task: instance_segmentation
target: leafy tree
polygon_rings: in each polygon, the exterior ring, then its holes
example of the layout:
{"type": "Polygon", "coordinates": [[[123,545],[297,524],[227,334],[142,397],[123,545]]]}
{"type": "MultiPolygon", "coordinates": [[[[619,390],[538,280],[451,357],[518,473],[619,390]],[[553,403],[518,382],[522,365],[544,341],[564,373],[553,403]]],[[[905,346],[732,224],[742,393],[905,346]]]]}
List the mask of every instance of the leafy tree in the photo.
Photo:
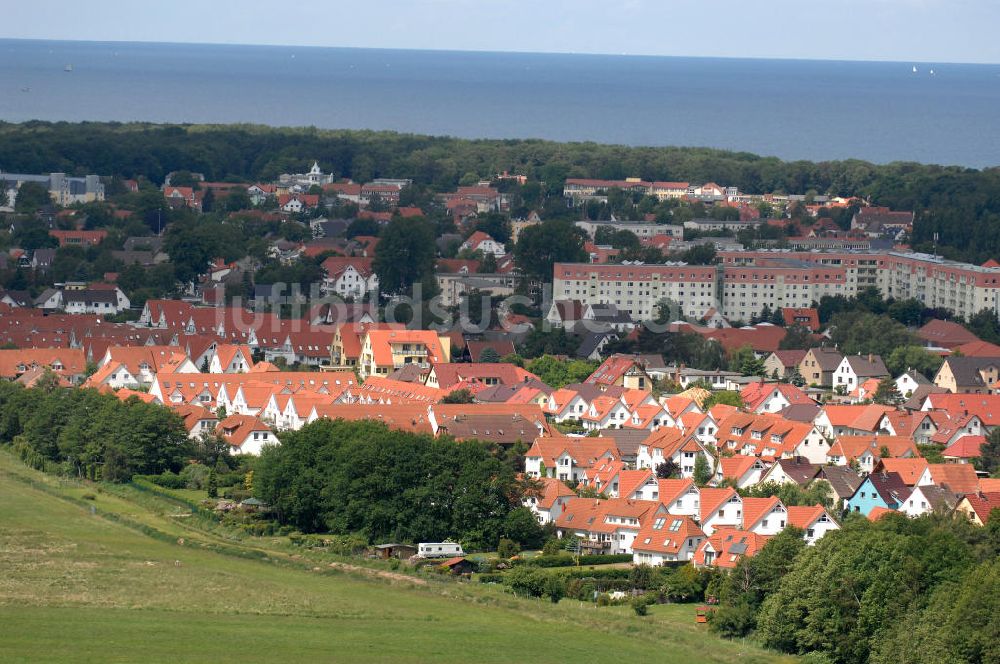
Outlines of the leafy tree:
{"type": "Polygon", "coordinates": [[[920,345],[918,339],[902,325],[886,316],[860,311],[849,311],[836,314],[830,322],[832,340],[843,353],[849,355],[872,354],[887,357],[898,347],[920,345]]]}
{"type": "Polygon", "coordinates": [[[562,361],[550,355],[543,356],[530,361],[526,365],[527,370],[538,376],[541,381],[554,388],[562,387],[568,384],[583,382],[598,366],[596,362],[582,360],[562,361]]]}
{"type": "Polygon", "coordinates": [[[510,539],[505,538],[501,538],[497,549],[497,553],[500,558],[509,559],[519,554],[520,553],[520,549],[516,542],[510,539]]]}
{"type": "Polygon", "coordinates": [[[506,216],[496,212],[492,212],[479,217],[476,222],[475,230],[484,232],[496,241],[503,244],[507,244],[510,240],[510,225],[506,216]]]}
{"type": "Polygon", "coordinates": [[[379,236],[380,227],[377,221],[371,218],[356,218],[348,225],[343,235],[348,239],[360,236],[379,236]]]}
{"type": "Polygon", "coordinates": [[[517,264],[527,276],[544,281],[552,281],[553,265],[558,262],[581,262],[586,260],[587,256],[584,246],[586,235],[582,229],[578,228],[570,221],[554,220],[531,226],[523,230],[515,247],[514,254],[517,264]]]}
{"type": "Polygon", "coordinates": [[[889,354],[885,361],[887,368],[894,376],[898,376],[904,372],[912,369],[918,371],[929,378],[933,377],[943,362],[943,358],[928,351],[923,347],[914,345],[908,345],[895,348],[889,354]]]}
{"type": "Polygon", "coordinates": [[[873,401],[878,404],[887,405],[897,405],[903,401],[903,396],[899,393],[894,380],[890,377],[885,377],[880,381],[873,397],[873,401]]]}
{"type": "Polygon", "coordinates": [[[714,244],[708,243],[699,244],[687,250],[681,254],[681,260],[691,265],[714,265],[717,261],[717,253],[714,244]]]}
{"type": "Polygon", "coordinates": [[[738,369],[743,376],[760,376],[762,377],[766,375],[766,368],[763,360],[751,351],[749,354],[744,354],[740,361],[738,369]]]}
{"type": "Polygon", "coordinates": [[[441,403],[448,404],[470,404],[474,403],[474,397],[470,390],[464,388],[450,392],[441,399],[441,403]]]}
{"type": "Polygon", "coordinates": [[[743,400],[739,392],[726,390],[720,390],[712,393],[705,401],[703,405],[703,410],[709,410],[713,405],[722,404],[732,406],[736,408],[744,408],[743,400]]]}
{"type": "Polygon", "coordinates": [[[418,217],[395,217],[382,231],[373,264],[373,268],[379,277],[380,288],[384,293],[395,294],[406,292],[415,284],[423,282],[433,273],[435,254],[433,230],[425,219],[418,217]]]}
{"type": "Polygon", "coordinates": [[[501,361],[499,354],[494,348],[488,347],[483,350],[480,354],[479,361],[481,363],[497,363],[501,361]]]}
{"type": "Polygon", "coordinates": [[[238,187],[231,190],[224,200],[224,207],[226,211],[232,212],[251,209],[252,202],[246,190],[241,187],[238,187]]]}
{"type": "Polygon", "coordinates": [[[972,460],[977,470],[984,472],[992,477],[997,475],[1000,470],[1000,428],[994,428],[987,437],[985,442],[981,447],[980,458],[972,460]]]}
{"type": "Polygon", "coordinates": [[[525,338],[519,348],[519,354],[526,358],[537,358],[543,355],[574,355],[581,341],[576,337],[567,333],[564,328],[557,328],[547,332],[537,329],[531,330],[525,338]]]}
{"type": "Polygon", "coordinates": [[[681,475],[681,469],[679,465],[671,459],[668,459],[656,466],[655,471],[657,478],[664,479],[668,479],[679,478],[681,475]]]}
{"type": "Polygon", "coordinates": [[[797,387],[801,388],[806,385],[806,381],[800,372],[797,366],[783,378],[785,381],[797,387]]]}
{"type": "Polygon", "coordinates": [[[536,548],[542,543],[544,533],[533,512],[527,507],[519,506],[511,510],[506,516],[501,527],[501,531],[505,537],[521,546],[536,548]]]}
{"type": "Polygon", "coordinates": [[[207,494],[209,498],[218,498],[218,489],[217,478],[214,467],[209,473],[207,483],[207,494]]]}
{"type": "Polygon", "coordinates": [[[471,440],[458,445],[449,438],[392,430],[378,422],[319,421],[282,436],[282,445],[266,447],[255,466],[254,495],[273,507],[279,521],[306,532],[329,531],[338,534],[357,533],[371,540],[387,538],[405,541],[441,541],[448,537],[456,538],[471,549],[495,547],[501,536],[510,537],[517,525],[523,526],[523,515],[511,517],[512,512],[522,509],[513,466],[497,456],[487,445],[471,440]]]}
{"type": "Polygon", "coordinates": [[[697,454],[695,460],[693,474],[694,481],[697,486],[702,487],[708,485],[712,478],[712,470],[707,460],[703,454],[697,454]]]}
{"type": "Polygon", "coordinates": [[[51,198],[47,187],[41,183],[29,181],[23,183],[19,186],[15,200],[15,211],[19,213],[33,213],[40,208],[51,204],[51,198]]]}
{"type": "Polygon", "coordinates": [[[808,350],[816,345],[812,332],[807,328],[799,324],[795,324],[787,328],[785,335],[779,343],[779,349],[784,350],[808,350]]]}
{"type": "Polygon", "coordinates": [[[547,596],[552,603],[556,604],[565,596],[566,590],[566,583],[562,576],[551,574],[547,574],[543,586],[543,591],[545,596],[547,596]]]}

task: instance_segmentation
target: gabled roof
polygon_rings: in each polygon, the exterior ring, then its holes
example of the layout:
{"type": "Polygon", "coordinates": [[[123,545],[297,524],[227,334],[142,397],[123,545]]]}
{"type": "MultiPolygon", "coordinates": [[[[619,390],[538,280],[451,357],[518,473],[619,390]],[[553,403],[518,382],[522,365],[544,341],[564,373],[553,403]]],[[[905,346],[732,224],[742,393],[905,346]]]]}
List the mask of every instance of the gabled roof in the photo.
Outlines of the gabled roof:
{"type": "Polygon", "coordinates": [[[439,335],[431,330],[389,330],[368,328],[365,334],[371,346],[376,364],[380,366],[393,365],[392,344],[423,344],[427,349],[428,361],[433,364],[441,363],[446,360],[446,356],[442,348],[439,335]]]}
{"type": "Polygon", "coordinates": [[[649,469],[639,469],[637,470],[622,470],[619,474],[619,496],[625,497],[629,496],[653,477],[653,471],[649,469]]]}
{"type": "Polygon", "coordinates": [[[927,459],[919,458],[886,458],[880,460],[878,464],[875,468],[876,472],[884,470],[884,471],[898,474],[906,485],[912,487],[916,485],[928,467],[927,459]]]}
{"type": "Polygon", "coordinates": [[[774,464],[779,467],[786,476],[801,486],[805,486],[814,478],[815,478],[821,467],[808,461],[805,457],[777,458],[774,464]]]}
{"type": "Polygon", "coordinates": [[[727,526],[719,528],[707,539],[700,546],[694,557],[695,564],[706,565],[706,553],[710,548],[715,554],[712,564],[720,568],[734,568],[740,558],[752,556],[759,552],[771,537],[727,526]]]}
{"type": "Polygon", "coordinates": [[[874,458],[883,458],[882,453],[884,447],[889,454],[886,458],[897,458],[909,456],[915,457],[919,456],[919,452],[911,439],[902,436],[870,435],[860,436],[841,436],[837,438],[828,452],[828,457],[843,457],[847,462],[862,457],[866,452],[870,452],[874,458]]]}
{"type": "Polygon", "coordinates": [[[428,415],[428,405],[420,403],[410,403],[398,404],[394,403],[392,407],[388,408],[380,404],[321,404],[315,405],[309,417],[323,418],[333,420],[357,421],[368,420],[381,422],[390,428],[408,431],[415,433],[432,434],[433,428],[428,415]]]}
{"type": "Polygon", "coordinates": [[[749,530],[773,510],[780,507],[783,508],[783,504],[777,496],[770,496],[772,497],[760,498],[747,497],[742,499],[743,507],[743,525],[744,529],[749,530]]]}
{"type": "Polygon", "coordinates": [[[889,373],[881,357],[873,355],[866,356],[854,355],[845,358],[853,373],[860,378],[879,377],[889,376],[889,373]]]}
{"type": "Polygon", "coordinates": [[[822,347],[811,348],[807,353],[812,355],[821,370],[825,372],[830,372],[835,370],[843,360],[843,354],[834,349],[822,347]]]}
{"type": "Polygon", "coordinates": [[[254,416],[235,414],[229,416],[220,422],[216,430],[231,446],[238,447],[242,446],[252,433],[265,431],[270,432],[270,427],[258,418],[254,416]]]}
{"type": "Polygon", "coordinates": [[[563,482],[555,478],[544,477],[533,480],[541,485],[541,489],[539,492],[537,506],[541,509],[551,509],[557,499],[575,497],[576,493],[563,482]]]}
{"type": "Polygon", "coordinates": [[[675,478],[671,479],[657,479],[658,501],[664,505],[669,507],[674,501],[681,497],[693,488],[697,488],[691,478],[675,478]]]}
{"type": "Polygon", "coordinates": [[[787,328],[797,324],[802,326],[811,331],[815,332],[819,330],[820,326],[818,311],[814,308],[790,308],[786,307],[781,309],[781,313],[787,328]]]}
{"type": "Polygon", "coordinates": [[[815,505],[811,506],[789,506],[786,508],[787,512],[787,522],[789,526],[793,526],[801,529],[806,530],[816,522],[819,518],[825,514],[830,521],[836,522],[833,518],[822,505],[815,505]]]}
{"type": "Polygon", "coordinates": [[[79,349],[57,348],[23,348],[19,349],[0,349],[0,376],[13,379],[33,366],[48,367],[60,366],[60,369],[53,369],[56,373],[63,376],[82,375],[86,370],[86,362],[83,351],[79,349]]]}
{"type": "Polygon", "coordinates": [[[738,497],[740,495],[733,489],[728,487],[720,488],[704,487],[700,489],[700,520],[703,524],[709,517],[734,496],[738,497]]]}
{"type": "Polygon", "coordinates": [[[508,385],[524,383],[530,380],[538,380],[537,376],[513,364],[501,362],[493,363],[448,363],[440,362],[435,364],[431,370],[434,374],[440,387],[446,389],[464,380],[477,379],[495,379],[501,384],[508,385]]]}
{"type": "Polygon", "coordinates": [[[777,350],[771,354],[780,362],[783,367],[790,368],[797,367],[805,357],[807,352],[806,350],[777,350]]]}
{"type": "Polygon", "coordinates": [[[944,363],[950,370],[958,386],[988,387],[983,377],[982,370],[1000,366],[1000,357],[974,357],[952,356],[945,359],[944,363]]]}
{"type": "Polygon", "coordinates": [[[963,326],[955,322],[936,319],[932,319],[915,332],[918,337],[929,344],[940,347],[951,348],[972,342],[979,341],[978,337],[963,326]]]}
{"type": "Polygon", "coordinates": [[[1000,357],[1000,346],[985,341],[975,340],[952,348],[952,352],[960,352],[962,356],[971,357],[1000,357]]]}
{"type": "Polygon", "coordinates": [[[930,409],[947,411],[952,417],[972,414],[978,416],[984,425],[988,427],[1000,426],[1000,395],[937,393],[927,395],[925,403],[930,409]]]}
{"type": "Polygon", "coordinates": [[[577,468],[591,468],[600,459],[605,457],[620,458],[621,455],[614,440],[605,438],[592,437],[580,438],[543,436],[536,439],[525,456],[531,458],[540,458],[547,468],[555,468],[559,457],[565,452],[571,456],[577,468]]]}
{"type": "Polygon", "coordinates": [[[979,487],[979,480],[974,467],[970,464],[929,464],[928,468],[932,480],[935,485],[945,488],[956,494],[965,494],[977,491],[979,487]]]}
{"type": "Polygon", "coordinates": [[[918,492],[924,496],[926,500],[934,511],[946,513],[950,513],[958,503],[958,495],[947,488],[934,485],[915,486],[914,494],[918,492]]]}
{"type": "Polygon", "coordinates": [[[884,414],[894,409],[892,407],[874,404],[867,405],[826,405],[821,409],[833,427],[843,427],[858,430],[875,432],[884,414]]]}
{"type": "Polygon", "coordinates": [[[719,463],[723,478],[741,479],[747,473],[757,465],[761,463],[757,457],[745,455],[738,455],[730,457],[722,457],[719,463]]]}
{"type": "Polygon", "coordinates": [[[836,466],[828,465],[822,467],[817,474],[815,479],[821,479],[827,481],[839,498],[848,498],[853,495],[863,480],[855,471],[848,466],[836,466]]]}
{"type": "Polygon", "coordinates": [[[897,473],[888,472],[884,472],[873,473],[868,476],[867,480],[887,505],[895,504],[901,505],[905,499],[909,496],[912,490],[907,486],[903,480],[897,473]]]}
{"type": "Polygon", "coordinates": [[[743,388],[740,394],[746,408],[751,411],[755,411],[763,405],[767,399],[780,394],[793,405],[808,405],[816,403],[799,388],[788,383],[770,383],[761,381],[750,384],[743,388]]]}
{"type": "Polygon", "coordinates": [[[979,458],[981,455],[981,448],[986,442],[986,438],[982,436],[967,435],[962,437],[957,440],[944,450],[942,454],[946,458],[971,459],[979,458]]]}
{"type": "Polygon", "coordinates": [[[967,494],[963,496],[983,524],[987,523],[993,509],[1000,508],[1000,492],[977,492],[967,494]]]}
{"type": "Polygon", "coordinates": [[[632,543],[632,550],[636,551],[668,554],[675,556],[680,553],[689,539],[699,541],[705,537],[704,533],[698,524],[688,516],[677,516],[665,514],[647,520],[639,531],[632,543]]]}
{"type": "Polygon", "coordinates": [[[644,372],[644,370],[635,357],[630,355],[616,354],[606,359],[585,381],[587,384],[608,385],[613,385],[618,382],[635,367],[637,367],[644,372]]]}

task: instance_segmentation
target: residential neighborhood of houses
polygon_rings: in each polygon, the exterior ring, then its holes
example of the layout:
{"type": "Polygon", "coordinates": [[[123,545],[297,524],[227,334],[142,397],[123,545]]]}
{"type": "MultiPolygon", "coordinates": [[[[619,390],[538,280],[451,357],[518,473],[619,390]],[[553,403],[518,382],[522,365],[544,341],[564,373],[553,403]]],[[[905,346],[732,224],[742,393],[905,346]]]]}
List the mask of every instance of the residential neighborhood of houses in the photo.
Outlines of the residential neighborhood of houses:
{"type": "MultiPolygon", "coordinates": [[[[852,219],[850,231],[825,229],[821,219],[808,236],[789,236],[788,248],[729,246],[735,233],[787,219],[761,219],[754,204],[845,206],[849,202],[826,197],[750,196],[717,184],[566,179],[564,193],[569,206],[605,201],[610,188],[673,201],[736,207],[738,219],[694,219],[681,224],[615,220],[575,222],[590,262],[553,262],[550,294],[531,316],[492,300],[482,330],[389,322],[378,262],[381,229],[401,218],[424,218],[425,210],[403,204],[412,180],[380,177],[364,183],[341,180],[315,163],[306,172],[280,175],[274,182],[163,184],[159,191],[169,209],[203,213],[207,199],[236,191],[258,208],[249,211],[275,225],[298,224],[304,239],[266,238],[266,257],[213,258],[172,297],[133,297],[118,272],[96,279],[55,281],[40,292],[11,288],[0,293],[0,377],[31,386],[52,373],[66,389],[93,389],[170,408],[183,419],[191,437],[219,436],[234,454],[257,455],[284,435],[321,419],[372,420],[397,429],[462,440],[480,440],[523,452],[523,476],[536,487],[522,498],[538,519],[593,554],[630,554],[637,565],[692,561],[696,566],[730,568],[792,525],[810,546],[838,527],[850,512],[874,519],[892,510],[913,517],[932,512],[957,514],[980,526],[1000,503],[1000,481],[977,470],[977,463],[1000,420],[1000,350],[957,322],[935,318],[912,331],[941,366],[929,376],[908,366],[893,374],[877,354],[842,354],[820,321],[818,306],[825,298],[852,298],[871,288],[887,300],[908,300],[967,319],[980,314],[1000,315],[1000,263],[965,264],[909,250],[904,244],[914,214],[863,205],[852,219]],[[636,341],[667,304],[675,306],[662,334],[695,336],[727,358],[746,353],[761,369],[752,373],[667,361],[661,353],[615,352],[616,344],[636,341]],[[711,264],[692,264],[672,254],[664,262],[618,261],[620,249],[597,243],[598,234],[630,232],[639,246],[670,252],[685,244],[690,230],[692,247],[714,232],[720,245],[711,264]],[[578,338],[576,352],[540,351],[557,364],[593,361],[591,374],[558,383],[518,355],[529,335],[578,338]],[[253,282],[263,262],[276,269],[311,261],[320,274],[317,291],[304,295],[305,315],[291,318],[283,308],[298,298],[269,281],[253,282]],[[349,203],[370,231],[345,237],[348,221],[320,217],[319,208],[349,203]],[[786,504],[767,489],[788,484],[826,498],[813,504],[786,504]],[[794,350],[781,345],[793,330],[803,330],[809,343],[794,350]],[[230,295],[245,284],[249,302],[237,303],[230,295]]],[[[511,221],[508,236],[486,232],[477,222],[510,213],[511,197],[490,180],[436,194],[432,202],[457,232],[437,236],[433,278],[443,308],[455,307],[475,294],[500,298],[543,290],[518,264],[517,236],[544,222],[536,213],[511,221]]],[[[95,251],[114,238],[65,211],[52,212],[41,235],[52,247],[10,250],[3,268],[43,276],[57,255],[95,251]]],[[[56,173],[46,176],[0,175],[11,187],[10,202],[23,182],[41,182],[59,207],[105,199],[98,177],[72,178],[56,173]]],[[[170,261],[161,234],[123,238],[118,259],[149,271],[170,261]]]]}

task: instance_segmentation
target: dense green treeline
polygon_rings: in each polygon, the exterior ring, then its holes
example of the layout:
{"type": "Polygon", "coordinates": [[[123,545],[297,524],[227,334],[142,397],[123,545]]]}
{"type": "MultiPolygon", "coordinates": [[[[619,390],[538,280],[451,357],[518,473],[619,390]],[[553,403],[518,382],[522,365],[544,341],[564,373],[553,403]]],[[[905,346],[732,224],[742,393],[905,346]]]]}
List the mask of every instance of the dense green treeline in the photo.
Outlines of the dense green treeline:
{"type": "Polygon", "coordinates": [[[64,389],[52,387],[52,380],[42,379],[49,384],[27,390],[15,384],[0,380],[0,443],[13,443],[17,453],[31,466],[73,476],[110,481],[128,481],[136,474],[158,474],[164,471],[178,471],[192,454],[193,446],[180,418],[169,409],[132,399],[123,402],[114,396],[87,389],[64,389]]]}
{"type": "Polygon", "coordinates": [[[966,662],[973,664],[1000,661],[1000,510],[996,510],[986,527],[979,528],[959,518],[934,514],[914,519],[892,513],[873,523],[858,517],[847,518],[842,530],[829,533],[812,547],[804,545],[799,529],[789,529],[773,538],[755,557],[742,559],[712,592],[718,592],[722,604],[712,621],[712,629],[732,637],[754,633],[764,645],[788,653],[812,653],[810,661],[850,664],[929,663],[966,662]]]}
{"type": "Polygon", "coordinates": [[[752,194],[779,191],[794,193],[816,192],[868,198],[875,204],[917,212],[913,241],[918,249],[934,248],[934,233],[938,233],[937,247],[950,257],[979,261],[1000,253],[1000,169],[982,170],[899,162],[881,166],[858,160],[819,162],[784,162],[776,158],[704,148],[636,147],[529,140],[471,140],[383,132],[277,128],[244,125],[222,126],[191,126],[107,123],[58,123],[30,122],[21,124],[0,123],[0,167],[7,171],[89,173],[127,177],[143,176],[158,183],[172,170],[202,171],[208,179],[271,179],[283,172],[299,172],[316,158],[325,170],[362,182],[379,176],[410,177],[420,186],[443,191],[506,170],[528,175],[531,181],[520,193],[525,201],[560,192],[566,177],[621,178],[635,176],[650,180],[716,181],[752,194]]]}
{"type": "Polygon", "coordinates": [[[474,441],[457,443],[449,438],[391,430],[380,422],[353,422],[320,420],[282,436],[282,445],[265,448],[255,468],[254,494],[274,509],[279,520],[307,532],[331,532],[337,534],[360,534],[372,541],[441,541],[450,537],[473,549],[494,548],[502,537],[535,547],[541,543],[541,529],[531,512],[519,503],[522,490],[513,465],[499,449],[474,441]]]}

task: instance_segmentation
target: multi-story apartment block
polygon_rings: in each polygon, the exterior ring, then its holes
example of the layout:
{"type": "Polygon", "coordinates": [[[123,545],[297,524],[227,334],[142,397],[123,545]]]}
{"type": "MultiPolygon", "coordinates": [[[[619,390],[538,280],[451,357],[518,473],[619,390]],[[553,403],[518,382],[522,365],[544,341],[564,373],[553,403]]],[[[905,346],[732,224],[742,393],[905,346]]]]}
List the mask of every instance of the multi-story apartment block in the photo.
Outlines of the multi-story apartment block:
{"type": "Polygon", "coordinates": [[[627,312],[635,321],[655,318],[657,305],[665,299],[677,304],[685,315],[699,318],[716,305],[718,299],[717,284],[717,268],[713,266],[696,266],[677,262],[658,265],[650,265],[629,263],[615,264],[579,264],[557,263],[554,267],[553,300],[578,300],[586,304],[613,304],[621,311],[627,312]]]}
{"type": "Polygon", "coordinates": [[[597,230],[601,228],[609,228],[616,231],[624,230],[632,233],[642,240],[664,235],[676,240],[682,240],[684,227],[680,225],[668,224],[659,224],[636,221],[596,221],[582,220],[575,222],[575,225],[585,231],[591,239],[595,238],[597,230]]]}
{"type": "Polygon", "coordinates": [[[951,261],[927,254],[896,252],[824,252],[765,250],[749,252],[724,251],[719,253],[720,264],[716,266],[694,266],[678,263],[651,265],[631,263],[598,265],[557,263],[553,268],[553,299],[578,300],[584,304],[614,304],[637,320],[655,317],[657,304],[668,299],[679,305],[685,316],[700,316],[713,306],[728,319],[747,320],[765,308],[807,307],[827,295],[853,296],[867,287],[877,288],[883,297],[901,299],[914,298],[928,307],[942,307],[967,318],[985,309],[1000,316],[1000,266],[990,263],[980,266],[951,261]]]}

